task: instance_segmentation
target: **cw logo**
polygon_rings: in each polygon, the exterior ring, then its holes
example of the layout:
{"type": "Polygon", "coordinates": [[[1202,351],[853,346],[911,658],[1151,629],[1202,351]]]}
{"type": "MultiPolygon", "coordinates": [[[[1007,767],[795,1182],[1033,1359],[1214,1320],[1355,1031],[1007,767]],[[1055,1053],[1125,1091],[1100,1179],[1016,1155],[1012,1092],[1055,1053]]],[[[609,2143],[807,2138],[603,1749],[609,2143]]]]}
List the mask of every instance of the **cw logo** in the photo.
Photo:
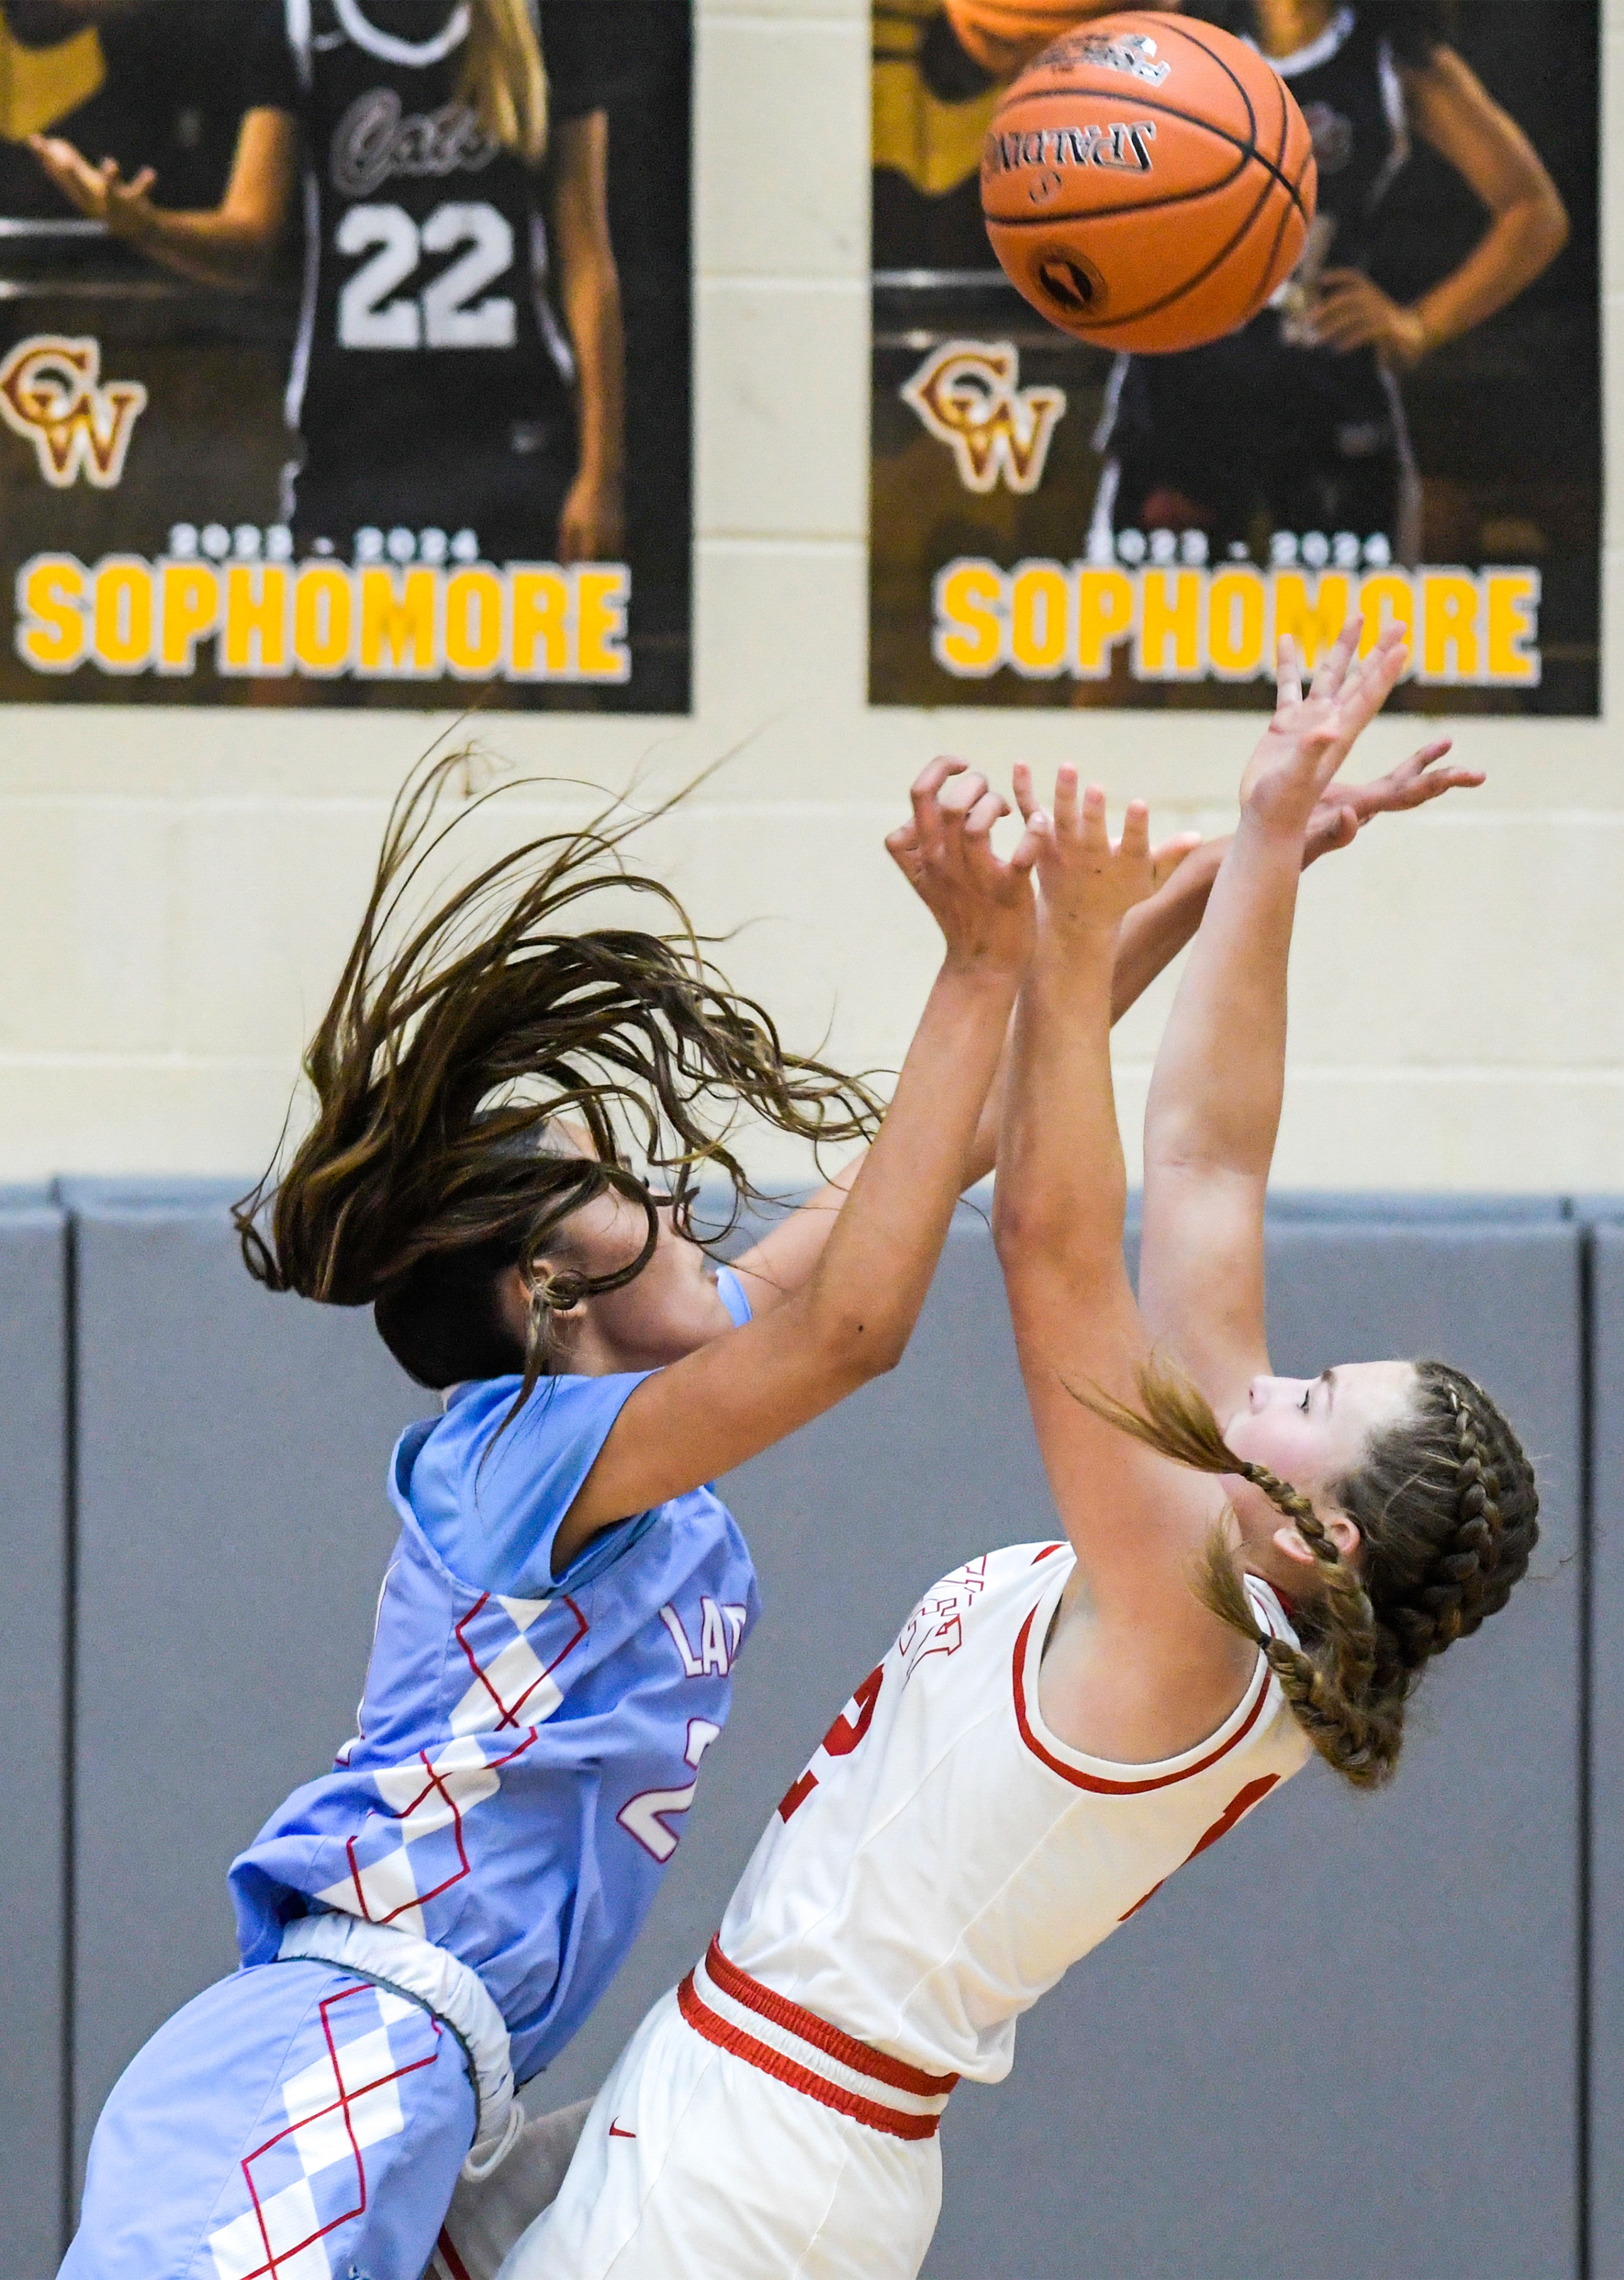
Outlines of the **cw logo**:
{"type": "Polygon", "coordinates": [[[0,364],[0,418],[35,447],[42,476],[56,489],[73,486],[81,471],[93,487],[111,489],[121,480],[135,420],[148,403],[148,390],[138,381],[100,382],[101,344],[95,339],[38,335],[19,343],[0,364]]]}
{"type": "Polygon", "coordinates": [[[1055,428],[1066,408],[1066,392],[1055,386],[1019,387],[1019,352],[1013,344],[952,341],[940,346],[899,391],[932,435],[951,446],[963,487],[981,495],[993,491],[1002,473],[1012,492],[1034,493],[1040,483],[1055,428]]]}

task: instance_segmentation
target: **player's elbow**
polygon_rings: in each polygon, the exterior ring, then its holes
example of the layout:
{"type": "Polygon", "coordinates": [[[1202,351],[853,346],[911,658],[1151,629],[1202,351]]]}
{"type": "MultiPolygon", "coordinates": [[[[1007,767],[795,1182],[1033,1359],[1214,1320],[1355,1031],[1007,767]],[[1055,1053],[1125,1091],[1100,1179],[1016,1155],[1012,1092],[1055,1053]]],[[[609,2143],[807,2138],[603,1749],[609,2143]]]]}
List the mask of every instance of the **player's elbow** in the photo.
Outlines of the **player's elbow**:
{"type": "Polygon", "coordinates": [[[840,1387],[843,1395],[895,1369],[904,1353],[912,1322],[898,1321],[881,1309],[840,1305],[820,1311],[815,1331],[822,1372],[840,1387]]]}
{"type": "Polygon", "coordinates": [[[1571,218],[1559,189],[1542,166],[1522,182],[1509,208],[1520,225],[1517,236],[1531,276],[1539,274],[1556,259],[1571,238],[1571,218]]]}
{"type": "Polygon", "coordinates": [[[1547,177],[1543,184],[1538,204],[1538,231],[1543,266],[1549,266],[1566,246],[1571,235],[1571,222],[1566,205],[1554,182],[1547,177]]]}
{"type": "Polygon", "coordinates": [[[1084,1202],[1077,1198],[1016,1192],[1012,1182],[1000,1181],[996,1188],[992,1225],[995,1249],[1004,1273],[1061,1266],[1089,1250],[1104,1229],[1112,1246],[1120,1243],[1126,1203],[1125,1182],[1104,1178],[1084,1202]]]}
{"type": "Polygon", "coordinates": [[[244,286],[266,284],[273,274],[281,249],[287,216],[285,202],[264,184],[257,182],[232,187],[220,204],[195,225],[201,250],[214,257],[244,286]]]}
{"type": "Polygon", "coordinates": [[[1046,1230],[1054,1214],[1039,1204],[1035,1208],[1032,1198],[1018,1197],[1010,1191],[1012,1183],[1001,1179],[996,1185],[992,1221],[992,1231],[996,1254],[1005,1271],[1027,1259],[1042,1254],[1046,1230]]]}

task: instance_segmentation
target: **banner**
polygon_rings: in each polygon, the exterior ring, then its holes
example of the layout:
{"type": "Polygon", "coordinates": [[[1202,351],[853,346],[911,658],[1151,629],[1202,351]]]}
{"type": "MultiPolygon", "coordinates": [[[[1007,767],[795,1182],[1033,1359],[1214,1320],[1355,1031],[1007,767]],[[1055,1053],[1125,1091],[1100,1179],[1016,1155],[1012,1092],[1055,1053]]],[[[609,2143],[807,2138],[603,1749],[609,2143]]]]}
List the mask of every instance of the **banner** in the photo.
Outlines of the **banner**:
{"type": "Polygon", "coordinates": [[[12,620],[0,655],[0,700],[510,707],[686,712],[690,697],[689,127],[691,33],[689,0],[0,0],[0,593],[12,620]]]}
{"type": "MultiPolygon", "coordinates": [[[[870,691],[873,703],[1266,709],[1277,639],[1289,631],[1314,659],[1352,612],[1407,628],[1413,662],[1397,704],[1422,712],[1595,715],[1598,709],[1602,466],[1597,244],[1598,0],[1299,0],[1290,52],[1271,54],[1313,134],[1320,212],[1297,272],[1258,320],[1226,341],[1178,356],[1124,358],[1049,327],[997,267],[981,217],[979,166],[995,108],[1021,56],[1007,41],[1020,8],[966,0],[874,0],[874,263],[870,691]]],[[[1248,0],[1190,0],[1185,10],[1262,45],[1284,12],[1248,0]]]]}

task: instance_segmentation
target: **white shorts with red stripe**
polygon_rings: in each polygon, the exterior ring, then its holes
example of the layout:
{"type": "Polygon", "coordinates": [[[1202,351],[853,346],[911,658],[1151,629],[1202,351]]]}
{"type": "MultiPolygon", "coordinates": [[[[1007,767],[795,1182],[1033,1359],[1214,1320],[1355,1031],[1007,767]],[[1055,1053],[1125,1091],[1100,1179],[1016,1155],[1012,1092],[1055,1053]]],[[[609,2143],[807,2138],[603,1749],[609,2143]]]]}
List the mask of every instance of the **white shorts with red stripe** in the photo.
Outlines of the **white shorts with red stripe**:
{"type": "Polygon", "coordinates": [[[600,2092],[558,2198],[519,2243],[501,2268],[500,2280],[914,2280],[939,2215],[941,2181],[937,2122],[956,2077],[927,2075],[864,2045],[735,1969],[714,1944],[704,1962],[649,2014],[600,2092]]]}

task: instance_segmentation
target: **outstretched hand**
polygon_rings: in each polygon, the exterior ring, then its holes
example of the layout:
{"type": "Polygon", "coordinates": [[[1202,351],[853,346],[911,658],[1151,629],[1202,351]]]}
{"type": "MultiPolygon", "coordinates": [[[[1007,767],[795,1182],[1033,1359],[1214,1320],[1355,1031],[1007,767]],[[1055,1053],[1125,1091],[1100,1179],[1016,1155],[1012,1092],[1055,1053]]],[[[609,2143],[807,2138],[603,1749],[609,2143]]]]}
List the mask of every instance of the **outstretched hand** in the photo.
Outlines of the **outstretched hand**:
{"type": "MultiPolygon", "coordinates": [[[[1242,780],[1242,812],[1271,828],[1306,832],[1353,745],[1401,678],[1408,659],[1402,629],[1394,624],[1384,628],[1367,659],[1357,657],[1364,621],[1358,615],[1348,621],[1320,665],[1306,695],[1303,691],[1300,654],[1291,636],[1281,637],[1279,651],[1277,699],[1274,714],[1242,780]]],[[[1338,832],[1346,836],[1345,810],[1361,820],[1357,808],[1347,798],[1338,803],[1338,832]]]]}
{"type": "Polygon", "coordinates": [[[144,234],[152,215],[150,194],[158,178],[150,166],[127,181],[116,162],[109,157],[96,167],[67,140],[35,134],[28,137],[28,145],[53,184],[81,214],[103,222],[116,235],[136,239],[144,234]]]}
{"type": "Polygon", "coordinates": [[[1077,768],[1065,763],[1057,773],[1052,813],[1035,802],[1030,767],[1019,762],[1013,771],[1014,797],[1027,827],[1027,839],[1035,843],[1036,875],[1045,919],[1069,929],[1105,928],[1113,936],[1125,913],[1153,893],[1189,848],[1187,836],[1153,852],[1149,844],[1148,809],[1142,800],[1128,804],[1120,841],[1112,843],[1106,825],[1106,795],[1102,788],[1091,785],[1080,793],[1077,768]]]}
{"type": "Polygon", "coordinates": [[[1429,743],[1382,777],[1362,785],[1332,782],[1309,819],[1304,859],[1305,867],[1322,855],[1350,845],[1361,828],[1378,814],[1404,813],[1422,806],[1453,790],[1479,788],[1487,781],[1482,771],[1461,766],[1437,766],[1453,747],[1447,737],[1429,743]]]}
{"type": "Polygon", "coordinates": [[[944,936],[950,964],[1020,974],[1030,958],[1035,919],[1031,874],[1038,852],[1038,840],[1028,828],[1008,863],[995,855],[990,842],[991,828],[1010,811],[1007,802],[962,761],[937,757],[921,772],[911,790],[911,820],[887,836],[886,848],[936,920],[944,936]]]}

